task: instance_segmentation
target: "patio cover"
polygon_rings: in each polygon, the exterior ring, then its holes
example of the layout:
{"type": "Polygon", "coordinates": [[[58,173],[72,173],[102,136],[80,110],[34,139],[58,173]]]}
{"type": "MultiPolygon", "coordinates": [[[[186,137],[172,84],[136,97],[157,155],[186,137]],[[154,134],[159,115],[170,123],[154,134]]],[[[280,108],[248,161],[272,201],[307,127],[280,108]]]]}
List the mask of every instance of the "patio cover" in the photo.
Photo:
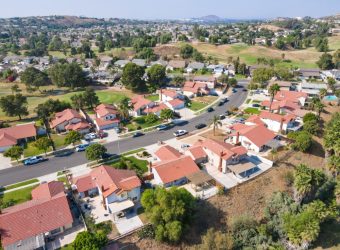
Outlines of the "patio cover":
{"type": "Polygon", "coordinates": [[[238,175],[242,173],[252,169],[256,167],[256,165],[254,163],[250,162],[241,162],[241,163],[234,165],[229,165],[228,168],[233,172],[238,175]]]}
{"type": "Polygon", "coordinates": [[[111,211],[112,214],[114,214],[124,210],[130,208],[134,206],[134,203],[130,200],[124,200],[126,201],[118,202],[110,203],[108,206],[110,211],[111,211]]]}
{"type": "Polygon", "coordinates": [[[190,175],[186,176],[187,178],[192,184],[197,185],[213,180],[213,178],[208,174],[202,171],[198,171],[200,172],[196,172],[190,175]]]}

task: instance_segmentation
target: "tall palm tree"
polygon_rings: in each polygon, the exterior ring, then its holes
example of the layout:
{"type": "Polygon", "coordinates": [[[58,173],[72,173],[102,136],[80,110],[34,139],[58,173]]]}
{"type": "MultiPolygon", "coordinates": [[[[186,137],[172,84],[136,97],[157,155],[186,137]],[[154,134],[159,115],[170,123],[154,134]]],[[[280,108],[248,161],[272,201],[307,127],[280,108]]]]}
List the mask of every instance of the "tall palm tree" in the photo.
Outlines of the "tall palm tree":
{"type": "Polygon", "coordinates": [[[321,113],[322,113],[325,106],[321,101],[317,102],[316,102],[314,106],[315,111],[318,113],[318,117],[320,120],[321,113]]]}
{"type": "Polygon", "coordinates": [[[327,78],[327,83],[328,89],[332,91],[333,94],[335,90],[335,86],[336,82],[334,78],[330,77],[327,78]]]}
{"type": "Polygon", "coordinates": [[[320,89],[319,94],[319,96],[320,100],[324,100],[323,99],[327,94],[327,89],[323,88],[324,89],[320,89]]]}
{"type": "Polygon", "coordinates": [[[276,93],[280,91],[280,86],[278,84],[275,84],[271,85],[268,92],[269,92],[270,96],[270,104],[269,111],[271,111],[272,103],[273,103],[274,97],[276,94],[276,93]]]}
{"type": "Polygon", "coordinates": [[[120,115],[123,120],[127,120],[129,117],[129,111],[133,109],[132,108],[129,102],[129,99],[128,98],[124,98],[123,101],[122,99],[118,105],[118,111],[120,115]]]}
{"type": "Polygon", "coordinates": [[[215,114],[212,120],[213,128],[213,133],[215,137],[215,133],[217,127],[218,129],[218,127],[223,125],[222,124],[218,116],[216,115],[215,114]]]}

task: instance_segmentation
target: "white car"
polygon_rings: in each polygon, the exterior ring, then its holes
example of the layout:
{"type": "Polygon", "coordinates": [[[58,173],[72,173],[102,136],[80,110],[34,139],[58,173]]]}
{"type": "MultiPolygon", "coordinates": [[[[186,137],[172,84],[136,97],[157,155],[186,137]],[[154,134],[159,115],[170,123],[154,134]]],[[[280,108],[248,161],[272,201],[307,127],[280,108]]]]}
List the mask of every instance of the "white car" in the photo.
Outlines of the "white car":
{"type": "Polygon", "coordinates": [[[178,130],[172,134],[176,137],[182,136],[188,133],[186,130],[178,130]]]}
{"type": "Polygon", "coordinates": [[[84,136],[85,140],[92,140],[97,138],[97,137],[96,133],[91,133],[87,134],[84,136]]]}

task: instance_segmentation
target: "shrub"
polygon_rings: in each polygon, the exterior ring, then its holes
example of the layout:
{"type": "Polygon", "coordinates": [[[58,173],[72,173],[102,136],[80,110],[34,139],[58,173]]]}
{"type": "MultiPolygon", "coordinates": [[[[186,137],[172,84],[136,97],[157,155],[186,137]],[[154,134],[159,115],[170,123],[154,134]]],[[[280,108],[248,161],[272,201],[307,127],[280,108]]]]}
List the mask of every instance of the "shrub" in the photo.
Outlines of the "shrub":
{"type": "Polygon", "coordinates": [[[155,231],[153,225],[146,225],[146,226],[142,228],[142,229],[138,231],[138,234],[137,232],[139,238],[141,239],[148,238],[155,238],[155,231]]]}

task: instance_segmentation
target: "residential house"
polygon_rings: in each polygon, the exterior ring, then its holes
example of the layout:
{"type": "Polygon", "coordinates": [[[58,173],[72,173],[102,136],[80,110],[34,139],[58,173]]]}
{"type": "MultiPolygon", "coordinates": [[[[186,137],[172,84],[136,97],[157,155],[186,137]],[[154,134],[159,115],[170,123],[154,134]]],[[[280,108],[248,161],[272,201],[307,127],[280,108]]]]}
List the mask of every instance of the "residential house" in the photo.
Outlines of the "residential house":
{"type": "Polygon", "coordinates": [[[323,83],[314,83],[302,82],[297,86],[297,90],[300,92],[303,92],[309,94],[307,95],[311,97],[315,96],[318,96],[321,89],[326,89],[328,88],[327,84],[323,83]]]}
{"type": "Polygon", "coordinates": [[[301,92],[292,91],[280,90],[274,97],[272,104],[271,104],[269,100],[266,100],[261,102],[261,106],[269,110],[269,108],[277,113],[287,113],[294,114],[301,117],[306,113],[306,110],[302,110],[305,105],[307,98],[307,93],[301,92]]]}
{"type": "MultiPolygon", "coordinates": [[[[227,169],[229,165],[232,165],[237,163],[244,158],[247,154],[247,149],[242,146],[234,146],[228,143],[223,142],[211,139],[207,139],[201,140],[194,144],[193,148],[201,147],[207,156],[208,163],[219,171],[225,173],[229,172],[227,169]]],[[[201,151],[201,158],[203,155],[201,151]]]]}
{"type": "Polygon", "coordinates": [[[268,85],[267,89],[269,89],[272,85],[276,84],[280,87],[280,91],[281,90],[289,91],[293,89],[294,87],[291,82],[287,81],[271,81],[268,85]]]}
{"type": "Polygon", "coordinates": [[[340,81],[340,70],[338,69],[331,69],[333,70],[322,71],[321,76],[324,81],[327,81],[328,76],[329,77],[333,78],[338,81],[340,81]]]}
{"type": "Polygon", "coordinates": [[[114,63],[115,66],[120,68],[124,68],[125,65],[131,61],[128,60],[118,60],[115,62],[114,63]]]}
{"type": "Polygon", "coordinates": [[[186,62],[182,60],[173,60],[169,61],[169,62],[167,66],[167,70],[173,70],[180,69],[184,69],[186,65],[186,62]]]}
{"type": "Polygon", "coordinates": [[[142,67],[146,67],[146,60],[144,59],[134,59],[133,58],[132,63],[138,64],[137,65],[142,67]]]}
{"type": "Polygon", "coordinates": [[[198,83],[202,82],[200,83],[205,83],[207,87],[207,88],[212,89],[214,89],[217,83],[217,81],[216,77],[212,76],[194,76],[193,81],[198,83]]]}
{"type": "Polygon", "coordinates": [[[170,108],[164,103],[155,103],[155,105],[154,106],[149,108],[150,107],[145,108],[143,111],[143,113],[147,115],[148,114],[152,113],[158,116],[160,116],[162,110],[170,108]]]}
{"type": "Polygon", "coordinates": [[[179,99],[174,99],[169,101],[168,101],[164,103],[164,104],[168,106],[168,108],[169,108],[174,111],[179,110],[185,108],[185,102],[183,100],[179,99]]]}
{"type": "Polygon", "coordinates": [[[194,82],[186,81],[182,89],[183,94],[189,98],[191,98],[203,95],[209,94],[210,91],[208,87],[207,88],[207,83],[203,82],[194,82]]]}
{"type": "Polygon", "coordinates": [[[10,250],[15,249],[19,250],[38,249],[46,249],[46,241],[51,238],[63,233],[67,229],[72,228],[73,219],[68,200],[64,191],[64,187],[63,182],[53,181],[48,183],[42,184],[32,190],[32,200],[8,208],[2,209],[0,216],[1,243],[4,250],[10,250]]]}
{"type": "Polygon", "coordinates": [[[294,130],[294,128],[297,128],[296,116],[292,114],[288,114],[282,115],[274,113],[267,111],[260,111],[262,112],[258,115],[254,115],[248,118],[245,122],[246,125],[258,125],[265,124],[268,129],[274,132],[279,133],[282,131],[286,133],[289,130],[294,130]]]}
{"type": "Polygon", "coordinates": [[[235,144],[240,144],[247,149],[258,153],[268,148],[274,148],[278,146],[275,139],[276,134],[267,128],[263,125],[257,125],[235,124],[230,127],[231,132],[226,139],[226,141],[235,144]]]}
{"type": "Polygon", "coordinates": [[[144,98],[144,96],[140,95],[138,95],[133,98],[132,97],[131,101],[130,101],[133,107],[133,109],[134,110],[130,111],[130,115],[135,116],[140,116],[144,114],[144,110],[149,108],[153,108],[156,104],[154,102],[144,98]]]}
{"type": "Polygon", "coordinates": [[[150,66],[156,65],[160,65],[166,67],[167,67],[168,63],[167,61],[161,60],[157,60],[159,61],[154,61],[150,63],[152,65],[150,66]]]}
{"type": "Polygon", "coordinates": [[[200,62],[192,62],[190,63],[189,63],[186,69],[186,72],[191,73],[195,71],[197,71],[203,69],[205,66],[205,64],[200,62]]]}
{"type": "Polygon", "coordinates": [[[64,109],[66,110],[56,113],[54,118],[51,120],[50,124],[51,128],[56,130],[58,133],[72,130],[77,131],[83,134],[88,133],[90,128],[90,124],[85,120],[83,116],[81,116],[79,112],[73,109],[64,109]]]}
{"type": "Polygon", "coordinates": [[[9,148],[18,144],[20,144],[36,138],[37,134],[37,130],[33,122],[28,124],[24,124],[0,129],[0,152],[4,152],[5,151],[9,148]]]}
{"type": "Polygon", "coordinates": [[[96,117],[94,121],[94,123],[96,126],[98,130],[102,130],[114,128],[119,126],[120,121],[118,117],[118,112],[116,108],[112,105],[104,104],[100,104],[94,109],[96,117]]]}
{"type": "Polygon", "coordinates": [[[181,157],[182,156],[183,156],[179,151],[172,147],[168,145],[166,145],[161,147],[156,151],[155,152],[156,157],[157,155],[158,160],[163,161],[173,160],[181,157]]]}
{"type": "Polygon", "coordinates": [[[298,72],[299,76],[304,79],[321,79],[321,73],[319,69],[299,69],[298,72]]]}
{"type": "Polygon", "coordinates": [[[159,92],[159,100],[163,102],[165,102],[170,101],[176,99],[183,99],[183,95],[176,91],[177,90],[165,89],[161,89],[159,92]]]}
{"type": "Polygon", "coordinates": [[[207,154],[200,145],[198,146],[193,146],[189,148],[185,152],[185,154],[189,156],[194,160],[196,164],[200,164],[204,163],[208,161],[208,157],[207,154]]]}
{"type": "Polygon", "coordinates": [[[151,170],[154,176],[154,182],[156,185],[160,185],[165,187],[176,186],[184,184],[189,180],[186,178],[194,173],[201,171],[196,164],[190,156],[182,156],[178,158],[173,158],[169,160],[164,160],[157,162],[153,164],[151,170]]]}
{"type": "Polygon", "coordinates": [[[140,195],[141,181],[133,170],[117,169],[110,166],[102,165],[92,170],[89,174],[81,176],[72,180],[73,184],[72,187],[77,191],[80,198],[84,198],[90,196],[94,196],[98,194],[101,197],[103,206],[108,212],[114,216],[121,212],[124,212],[134,208],[135,204],[140,200],[140,195]]]}

